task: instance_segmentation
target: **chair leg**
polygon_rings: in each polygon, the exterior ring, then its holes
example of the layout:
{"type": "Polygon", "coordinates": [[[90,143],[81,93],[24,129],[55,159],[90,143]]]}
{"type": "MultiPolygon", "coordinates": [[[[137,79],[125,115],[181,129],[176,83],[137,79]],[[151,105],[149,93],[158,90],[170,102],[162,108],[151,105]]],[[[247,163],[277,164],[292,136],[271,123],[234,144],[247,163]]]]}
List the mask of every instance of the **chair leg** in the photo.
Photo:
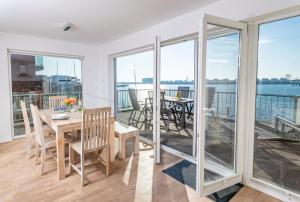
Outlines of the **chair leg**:
{"type": "Polygon", "coordinates": [[[30,159],[31,155],[31,151],[32,145],[31,144],[31,140],[28,139],[31,139],[27,136],[29,135],[26,135],[25,140],[25,144],[27,155],[27,159],[30,159]]]}
{"type": "Polygon", "coordinates": [[[85,175],[84,160],[84,153],[80,154],[80,156],[81,160],[80,158],[81,162],[80,163],[81,169],[80,168],[81,171],[81,185],[84,186],[85,184],[85,175]]]}
{"type": "Polygon", "coordinates": [[[171,118],[171,114],[172,115],[169,111],[168,114],[167,124],[167,128],[168,132],[170,130],[169,127],[170,122],[171,118]]]}
{"type": "Polygon", "coordinates": [[[105,161],[106,167],[106,176],[109,176],[110,172],[110,157],[109,159],[110,155],[110,150],[108,146],[107,148],[106,151],[107,149],[106,154],[106,160],[105,158],[106,163],[105,161]]]}
{"type": "Polygon", "coordinates": [[[74,151],[70,145],[69,146],[69,174],[71,174],[73,170],[72,164],[73,166],[74,164],[74,151]]]}
{"type": "Polygon", "coordinates": [[[38,163],[39,149],[39,145],[36,141],[35,146],[35,165],[39,164],[38,163]]]}
{"type": "Polygon", "coordinates": [[[41,175],[45,174],[44,173],[45,163],[46,153],[46,149],[42,147],[41,150],[41,175]]]}

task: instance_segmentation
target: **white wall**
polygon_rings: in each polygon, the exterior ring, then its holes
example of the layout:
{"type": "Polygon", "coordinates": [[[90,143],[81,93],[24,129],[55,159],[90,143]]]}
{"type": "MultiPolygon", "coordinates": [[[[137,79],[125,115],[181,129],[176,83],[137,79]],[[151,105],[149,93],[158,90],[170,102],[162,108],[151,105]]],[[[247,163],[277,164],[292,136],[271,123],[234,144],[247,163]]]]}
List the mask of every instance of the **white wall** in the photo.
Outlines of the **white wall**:
{"type": "Polygon", "coordinates": [[[139,47],[153,43],[156,35],[160,36],[161,40],[165,40],[181,36],[192,33],[198,32],[201,18],[204,13],[234,20],[242,20],[254,17],[300,4],[300,0],[219,0],[219,1],[197,10],[178,17],[135,33],[106,44],[101,47],[100,56],[102,60],[101,66],[108,69],[109,77],[108,83],[110,96],[109,99],[112,103],[113,93],[113,81],[114,83],[113,68],[109,63],[109,55],[123,51],[139,47]]]}
{"type": "Polygon", "coordinates": [[[0,33],[0,142],[3,142],[11,140],[12,136],[11,128],[12,124],[10,115],[11,111],[10,104],[10,79],[8,61],[8,49],[14,49],[21,50],[42,52],[75,55],[79,55],[84,57],[82,66],[83,94],[86,107],[95,107],[107,105],[107,71],[99,69],[100,60],[99,55],[99,48],[96,46],[79,44],[32,37],[8,34],[0,33]]]}

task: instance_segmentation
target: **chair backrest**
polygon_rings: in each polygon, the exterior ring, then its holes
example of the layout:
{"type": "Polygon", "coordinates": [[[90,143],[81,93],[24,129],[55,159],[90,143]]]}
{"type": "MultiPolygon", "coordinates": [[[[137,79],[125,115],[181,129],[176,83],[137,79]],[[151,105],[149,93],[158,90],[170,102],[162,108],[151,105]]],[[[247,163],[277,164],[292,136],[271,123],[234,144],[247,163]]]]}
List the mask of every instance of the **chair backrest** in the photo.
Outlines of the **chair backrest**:
{"type": "Polygon", "coordinates": [[[52,109],[57,108],[63,106],[63,102],[66,97],[67,96],[50,96],[49,99],[49,109],[52,109]]]}
{"type": "Polygon", "coordinates": [[[88,109],[84,109],[82,112],[82,124],[81,141],[81,145],[82,151],[87,152],[93,151],[97,150],[102,147],[109,144],[110,130],[110,125],[111,107],[103,107],[105,108],[88,109]]]}
{"type": "Polygon", "coordinates": [[[185,86],[179,86],[178,88],[178,92],[180,92],[182,98],[189,98],[190,88],[191,87],[185,86]]]}
{"type": "Polygon", "coordinates": [[[133,109],[135,110],[139,110],[140,108],[140,106],[138,102],[136,90],[134,89],[130,89],[129,87],[128,92],[129,90],[129,95],[133,109]]]}
{"type": "Polygon", "coordinates": [[[207,90],[206,94],[207,98],[206,107],[208,108],[212,108],[213,100],[214,102],[215,87],[207,87],[206,90],[207,90]]]}
{"type": "MultiPolygon", "coordinates": [[[[161,90],[160,93],[160,107],[162,108],[166,108],[165,93],[165,91],[161,90]]],[[[152,109],[153,109],[153,96],[154,92],[152,91],[148,91],[148,95],[150,104],[152,109]]]]}
{"type": "Polygon", "coordinates": [[[25,132],[26,137],[30,137],[32,135],[31,130],[29,119],[27,111],[25,102],[21,100],[20,99],[20,104],[23,118],[24,122],[25,132]]]}
{"type": "Polygon", "coordinates": [[[42,128],[42,124],[39,113],[38,107],[31,104],[30,105],[32,116],[34,127],[34,134],[37,142],[42,146],[46,143],[45,142],[42,128]]]}

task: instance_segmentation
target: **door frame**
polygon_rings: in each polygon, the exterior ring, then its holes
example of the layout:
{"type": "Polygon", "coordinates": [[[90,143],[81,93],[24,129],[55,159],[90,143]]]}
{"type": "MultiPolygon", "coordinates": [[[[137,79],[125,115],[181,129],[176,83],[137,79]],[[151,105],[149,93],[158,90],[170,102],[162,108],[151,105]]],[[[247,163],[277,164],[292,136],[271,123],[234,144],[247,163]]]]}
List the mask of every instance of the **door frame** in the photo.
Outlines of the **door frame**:
{"type": "Polygon", "coordinates": [[[244,114],[246,89],[246,82],[240,82],[245,81],[246,77],[247,63],[247,24],[245,23],[229,20],[222,18],[205,14],[200,22],[199,39],[199,59],[198,86],[199,94],[197,116],[199,132],[197,135],[197,141],[199,144],[197,147],[197,176],[198,181],[197,186],[197,191],[199,191],[201,196],[205,196],[242,181],[243,165],[244,137],[245,112],[244,114]],[[236,113],[236,119],[235,160],[235,174],[222,178],[222,179],[211,182],[205,184],[204,178],[205,160],[205,113],[206,83],[206,58],[208,34],[207,27],[208,24],[231,28],[238,30],[240,30],[240,55],[239,68],[237,73],[238,75],[236,103],[238,107],[236,113]]]}
{"type": "MultiPolygon", "coordinates": [[[[194,109],[195,113],[197,110],[197,106],[198,92],[197,86],[198,62],[198,33],[193,33],[186,35],[175,38],[169,39],[170,40],[161,41],[159,48],[160,49],[162,48],[170,45],[174,45],[182,43],[189,41],[194,41],[194,109]]],[[[160,144],[161,148],[169,153],[179,157],[188,161],[192,163],[196,164],[197,159],[196,155],[197,147],[196,139],[197,131],[197,118],[195,115],[193,122],[193,141],[192,143],[193,151],[192,155],[190,155],[172,148],[165,145],[160,144]]],[[[160,98],[156,101],[158,101],[158,105],[160,106],[160,98]]],[[[158,131],[160,134],[160,126],[158,126],[158,131]]],[[[160,91],[160,87],[159,87],[157,92],[159,92],[160,91]]],[[[160,78],[158,81],[159,85],[160,83],[160,78]]],[[[158,121],[159,119],[161,117],[158,117],[158,121]]],[[[160,75],[161,71],[159,71],[160,75]]]]}
{"type": "Polygon", "coordinates": [[[247,99],[247,104],[248,108],[246,110],[247,118],[245,127],[246,131],[245,142],[247,142],[246,147],[245,153],[244,174],[243,183],[253,188],[261,191],[274,197],[284,201],[300,201],[300,194],[293,192],[266,181],[258,179],[253,176],[254,155],[254,137],[256,109],[256,87],[258,55],[259,31],[259,26],[262,24],[293,17],[300,16],[300,6],[296,6],[286,9],[282,10],[261,16],[248,20],[249,30],[249,36],[248,67],[247,87],[246,91],[249,92],[247,99]]]}

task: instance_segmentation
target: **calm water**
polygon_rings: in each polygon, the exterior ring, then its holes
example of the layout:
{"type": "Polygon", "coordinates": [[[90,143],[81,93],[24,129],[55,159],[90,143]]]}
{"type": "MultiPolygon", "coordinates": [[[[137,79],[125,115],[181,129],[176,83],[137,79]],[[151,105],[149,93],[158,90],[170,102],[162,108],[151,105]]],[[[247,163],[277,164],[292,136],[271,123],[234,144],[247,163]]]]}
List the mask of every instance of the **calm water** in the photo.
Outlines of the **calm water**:
{"type": "MultiPolygon", "coordinates": [[[[294,86],[287,84],[261,84],[257,85],[257,93],[262,94],[268,94],[283,95],[300,96],[300,86],[294,86]]],[[[234,84],[210,84],[207,86],[211,86],[216,88],[216,92],[235,92],[236,90],[236,85],[234,84]]],[[[122,90],[126,90],[130,87],[130,88],[145,89],[152,89],[154,85],[150,84],[141,84],[133,85],[135,84],[131,84],[128,86],[124,87],[120,87],[117,89],[122,90]]],[[[190,90],[194,90],[194,85],[190,84],[161,84],[161,89],[170,89],[177,90],[179,85],[180,86],[189,86],[190,90]]]]}

